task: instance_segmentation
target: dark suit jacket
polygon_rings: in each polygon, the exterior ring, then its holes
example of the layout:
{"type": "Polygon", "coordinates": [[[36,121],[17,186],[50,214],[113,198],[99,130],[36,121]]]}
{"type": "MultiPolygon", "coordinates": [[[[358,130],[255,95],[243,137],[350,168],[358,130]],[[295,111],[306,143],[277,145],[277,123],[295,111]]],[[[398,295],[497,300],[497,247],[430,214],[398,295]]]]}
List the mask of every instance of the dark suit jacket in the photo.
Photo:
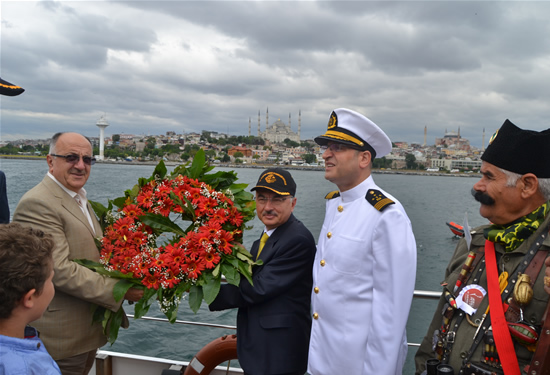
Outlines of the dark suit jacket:
{"type": "MultiPolygon", "coordinates": [[[[209,307],[212,311],[238,307],[237,326],[237,341],[239,362],[244,371],[249,374],[257,374],[306,373],[311,321],[310,307],[312,283],[312,269],[316,248],[315,241],[311,233],[301,222],[291,215],[288,221],[276,229],[265,245],[260,255],[264,265],[253,267],[253,286],[243,277],[238,288],[230,284],[223,285],[216,299],[209,307]]],[[[259,239],[252,246],[251,252],[254,258],[258,251],[259,239]]]]}
{"type": "Polygon", "coordinates": [[[7,196],[6,182],[6,178],[4,172],[0,171],[0,224],[5,224],[9,223],[10,217],[10,213],[7,196]]]}

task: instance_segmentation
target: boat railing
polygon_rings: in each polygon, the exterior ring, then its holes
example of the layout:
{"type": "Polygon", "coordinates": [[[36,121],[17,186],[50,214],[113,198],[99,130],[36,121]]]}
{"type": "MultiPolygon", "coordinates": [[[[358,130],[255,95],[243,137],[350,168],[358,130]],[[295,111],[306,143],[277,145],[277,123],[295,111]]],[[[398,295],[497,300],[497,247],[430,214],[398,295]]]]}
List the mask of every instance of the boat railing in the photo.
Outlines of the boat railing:
{"type": "MultiPolygon", "coordinates": [[[[225,325],[212,323],[208,323],[192,321],[180,320],[176,320],[173,324],[178,324],[199,326],[203,326],[213,328],[218,328],[236,330],[236,326],[230,325],[225,325]]],[[[418,299],[429,299],[436,300],[441,297],[441,292],[420,290],[415,290],[414,293],[413,298],[418,299]]],[[[139,319],[152,321],[163,322],[169,322],[169,320],[165,318],[152,317],[144,316],[139,319]]],[[[413,347],[418,347],[421,345],[418,343],[408,343],[408,346],[413,347]]],[[[129,319],[135,317],[132,315],[128,314],[129,319]]]]}

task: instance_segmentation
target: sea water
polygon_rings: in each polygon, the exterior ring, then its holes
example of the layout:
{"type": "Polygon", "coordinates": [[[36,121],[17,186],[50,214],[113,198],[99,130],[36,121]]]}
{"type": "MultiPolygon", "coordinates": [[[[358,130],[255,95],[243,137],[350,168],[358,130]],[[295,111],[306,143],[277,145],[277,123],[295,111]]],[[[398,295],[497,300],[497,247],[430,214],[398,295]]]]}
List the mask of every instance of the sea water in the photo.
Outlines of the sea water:
{"type": "MultiPolygon", "coordinates": [[[[445,268],[458,242],[444,223],[451,221],[463,224],[466,213],[471,227],[483,224],[487,221],[479,216],[479,206],[470,195],[470,190],[477,179],[454,176],[429,176],[394,174],[383,174],[374,172],[373,177],[378,185],[398,199],[403,205],[412,223],[417,245],[418,256],[417,275],[415,289],[439,291],[445,268]]],[[[129,329],[120,331],[118,341],[112,346],[108,344],[102,349],[114,351],[188,361],[208,342],[225,334],[233,334],[235,330],[186,325],[174,325],[157,322],[133,320],[129,329]]],[[[325,180],[323,170],[290,170],[297,184],[295,216],[304,223],[317,239],[323,222],[325,207],[324,195],[336,189],[333,184],[325,180]]],[[[149,177],[155,166],[134,163],[120,164],[97,163],[93,168],[86,187],[89,199],[105,204],[110,199],[123,196],[123,192],[136,184],[139,177],[149,177]]],[[[46,160],[30,160],[0,159],[0,168],[6,174],[8,198],[12,216],[19,200],[23,194],[41,181],[47,171],[46,160]]],[[[436,300],[414,299],[407,327],[408,342],[420,343],[425,334],[435,309],[436,300]]],[[[190,310],[186,301],[182,301],[178,316],[179,320],[193,321],[227,325],[236,325],[236,310],[210,312],[204,304],[196,315],[190,310]]],[[[254,186],[262,170],[254,168],[237,168],[236,172],[240,182],[254,186]]],[[[253,228],[245,232],[244,243],[247,248],[260,236],[263,226],[256,217],[251,223],[253,228]]],[[[410,347],[403,374],[414,374],[414,347],[410,347]]],[[[154,305],[147,316],[165,317],[154,305]]],[[[133,314],[132,306],[125,305],[126,312],[133,314]]]]}

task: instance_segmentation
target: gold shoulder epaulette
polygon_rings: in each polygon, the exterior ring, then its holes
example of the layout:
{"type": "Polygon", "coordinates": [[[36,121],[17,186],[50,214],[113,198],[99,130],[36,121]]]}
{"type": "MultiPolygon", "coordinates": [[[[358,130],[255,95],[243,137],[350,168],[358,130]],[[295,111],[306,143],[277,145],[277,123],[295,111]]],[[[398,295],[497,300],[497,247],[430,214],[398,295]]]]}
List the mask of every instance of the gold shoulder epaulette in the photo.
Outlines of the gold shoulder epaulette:
{"type": "Polygon", "coordinates": [[[395,203],[395,202],[388,198],[382,193],[378,190],[370,189],[367,193],[365,197],[365,198],[369,203],[373,205],[376,210],[382,211],[390,205],[395,203]]]}
{"type": "Polygon", "coordinates": [[[340,196],[340,193],[337,189],[336,191],[333,191],[329,193],[325,196],[325,199],[332,199],[340,196]]]}

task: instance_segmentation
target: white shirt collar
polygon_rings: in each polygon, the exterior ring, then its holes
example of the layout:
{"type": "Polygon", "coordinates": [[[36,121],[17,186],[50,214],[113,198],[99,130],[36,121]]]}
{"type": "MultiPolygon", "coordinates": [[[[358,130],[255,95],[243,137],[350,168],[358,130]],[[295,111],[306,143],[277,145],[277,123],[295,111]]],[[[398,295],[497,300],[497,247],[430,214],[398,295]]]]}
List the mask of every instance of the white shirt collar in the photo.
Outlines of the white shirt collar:
{"type": "Polygon", "coordinates": [[[366,191],[370,188],[374,186],[374,182],[372,176],[370,176],[364,180],[359,184],[353,188],[349,190],[340,193],[343,202],[350,202],[360,198],[364,198],[366,191]]]}
{"type": "Polygon", "coordinates": [[[62,184],[61,184],[48,170],[47,175],[49,177],[60,187],[68,194],[74,199],[77,194],[85,201],[87,201],[87,197],[86,199],[87,194],[84,188],[81,188],[79,192],[78,193],[68,189],[62,184]]]}

